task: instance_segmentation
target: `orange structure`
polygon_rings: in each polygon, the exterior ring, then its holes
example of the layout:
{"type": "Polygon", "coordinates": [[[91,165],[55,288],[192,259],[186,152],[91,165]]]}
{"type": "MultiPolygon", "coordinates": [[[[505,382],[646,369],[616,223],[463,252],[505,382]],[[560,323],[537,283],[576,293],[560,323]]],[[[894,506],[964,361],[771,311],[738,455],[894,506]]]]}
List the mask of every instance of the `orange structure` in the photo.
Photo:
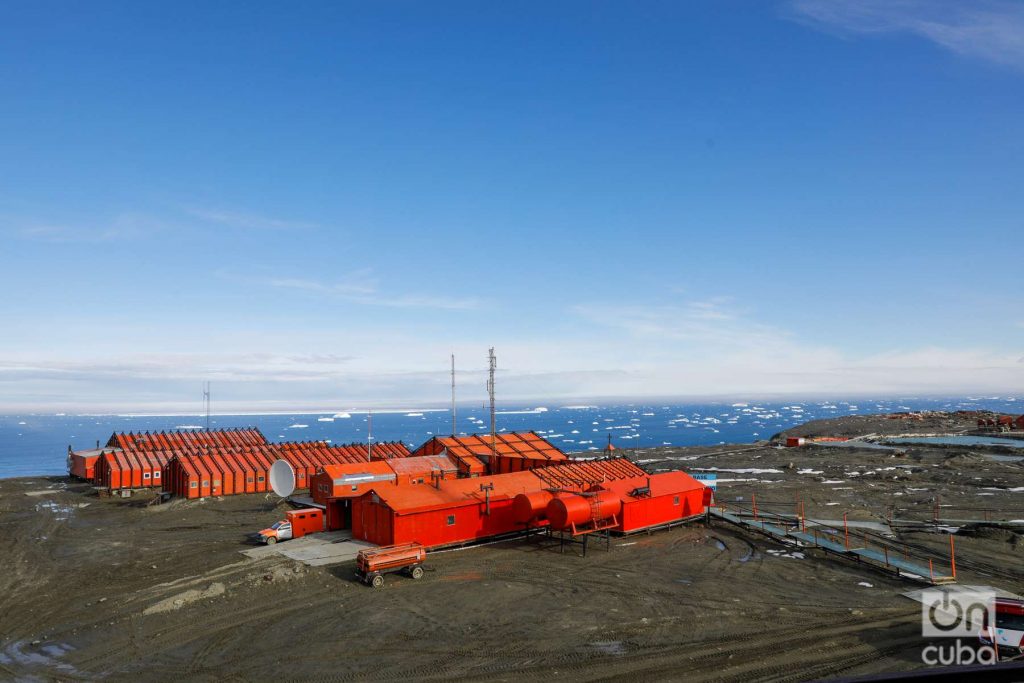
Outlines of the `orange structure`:
{"type": "Polygon", "coordinates": [[[618,494],[622,501],[622,510],[620,518],[620,530],[626,533],[695,518],[703,514],[711,502],[712,489],[679,470],[609,482],[602,486],[618,494]]]}
{"type": "Polygon", "coordinates": [[[553,497],[546,506],[546,518],[551,528],[557,530],[570,530],[573,534],[616,526],[622,509],[622,498],[613,491],[603,490],[589,492],[569,493],[553,497]]]}
{"type": "Polygon", "coordinates": [[[396,442],[373,443],[372,449],[366,444],[331,444],[319,441],[303,442],[268,443],[258,429],[231,429],[233,430],[127,433],[114,433],[105,448],[89,451],[69,452],[69,472],[110,491],[139,488],[162,488],[183,496],[228,495],[266,491],[269,468],[277,460],[286,460],[295,471],[297,489],[306,489],[310,478],[324,466],[367,462],[371,458],[405,458],[410,452],[404,444],[396,442]]]}
{"type": "Polygon", "coordinates": [[[143,432],[113,433],[106,445],[109,448],[148,450],[174,450],[209,446],[222,447],[259,445],[269,443],[258,428],[240,428],[208,431],[198,430],[185,430],[166,432],[143,432]]]}
{"type": "Polygon", "coordinates": [[[413,579],[421,579],[424,573],[422,566],[426,557],[426,552],[422,545],[411,543],[359,550],[356,560],[356,577],[374,588],[381,588],[384,583],[384,574],[405,571],[413,579]]]}
{"type": "Polygon", "coordinates": [[[303,508],[285,512],[285,520],[279,521],[255,534],[258,541],[270,545],[274,544],[280,541],[300,538],[309,534],[325,531],[323,511],[317,508],[303,508]]]}
{"type": "Polygon", "coordinates": [[[528,470],[566,461],[567,455],[534,432],[500,433],[495,435],[493,451],[490,434],[464,436],[434,437],[415,450],[412,456],[445,454],[459,465],[460,472],[466,476],[479,476],[486,473],[495,474],[528,470]]]}
{"type": "Polygon", "coordinates": [[[67,462],[69,475],[81,479],[90,481],[94,479],[96,464],[107,450],[101,448],[73,451],[69,445],[68,450],[68,458],[67,462]]]}
{"type": "MultiPolygon", "coordinates": [[[[178,451],[168,454],[165,489],[183,497],[190,498],[264,492],[268,490],[269,468],[278,460],[288,461],[295,472],[296,489],[307,489],[314,473],[327,466],[352,465],[362,470],[377,463],[367,461],[368,451],[366,444],[331,445],[321,442],[294,442],[241,448],[208,448],[189,451],[178,451]]],[[[387,444],[393,452],[409,453],[402,444],[387,444]]],[[[377,451],[379,444],[374,444],[373,451],[377,451]]]]}
{"type": "Polygon", "coordinates": [[[573,534],[604,529],[629,532],[689,519],[704,512],[705,487],[681,471],[649,475],[625,458],[564,463],[538,469],[480,477],[435,480],[433,484],[406,486],[385,483],[351,501],[351,525],[353,537],[383,546],[414,541],[429,548],[467,543],[540,526],[569,530],[573,534]]]}
{"type": "Polygon", "coordinates": [[[95,464],[93,476],[94,484],[112,491],[124,489],[151,488],[160,488],[163,483],[165,468],[172,455],[165,452],[153,452],[130,449],[113,448],[104,451],[95,464]]]}
{"type": "Polygon", "coordinates": [[[332,530],[351,527],[351,500],[382,486],[394,486],[408,484],[429,484],[437,479],[458,478],[458,467],[445,456],[411,456],[406,458],[396,458],[365,463],[324,466],[311,480],[310,490],[314,502],[323,506],[326,511],[328,528],[332,530]]]}

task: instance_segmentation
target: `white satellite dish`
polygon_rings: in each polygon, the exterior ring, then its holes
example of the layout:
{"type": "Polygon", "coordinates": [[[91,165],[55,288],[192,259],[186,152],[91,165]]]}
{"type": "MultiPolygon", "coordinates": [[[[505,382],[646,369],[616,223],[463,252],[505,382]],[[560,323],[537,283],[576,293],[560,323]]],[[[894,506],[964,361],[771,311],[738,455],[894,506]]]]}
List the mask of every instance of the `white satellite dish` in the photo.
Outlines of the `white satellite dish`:
{"type": "Polygon", "coordinates": [[[275,494],[283,498],[292,494],[295,489],[295,473],[290,463],[284,460],[277,460],[271,467],[269,473],[269,478],[271,487],[275,494]]]}

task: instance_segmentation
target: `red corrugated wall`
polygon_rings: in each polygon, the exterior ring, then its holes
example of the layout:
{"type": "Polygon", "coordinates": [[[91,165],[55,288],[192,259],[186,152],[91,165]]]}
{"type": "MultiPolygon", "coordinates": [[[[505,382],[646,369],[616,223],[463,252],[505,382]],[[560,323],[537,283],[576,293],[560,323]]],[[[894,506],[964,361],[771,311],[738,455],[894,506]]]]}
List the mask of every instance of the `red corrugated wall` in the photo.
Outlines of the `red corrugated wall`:
{"type": "Polygon", "coordinates": [[[703,488],[647,498],[625,499],[620,523],[622,532],[629,532],[693,517],[704,513],[703,500],[703,488]],[[674,503],[678,498],[678,504],[674,503]]]}

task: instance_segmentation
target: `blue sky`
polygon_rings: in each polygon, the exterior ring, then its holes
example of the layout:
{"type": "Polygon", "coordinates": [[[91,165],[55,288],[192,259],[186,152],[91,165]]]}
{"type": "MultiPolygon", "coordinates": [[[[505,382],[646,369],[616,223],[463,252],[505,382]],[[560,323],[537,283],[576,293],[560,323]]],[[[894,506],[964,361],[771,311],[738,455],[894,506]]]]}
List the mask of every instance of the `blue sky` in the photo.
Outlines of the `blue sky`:
{"type": "Polygon", "coordinates": [[[703,2],[347,3],[27,3],[0,11],[0,312],[0,409],[179,409],[198,406],[199,383],[209,378],[222,408],[313,408],[445,401],[448,354],[457,353],[465,400],[482,400],[487,346],[498,347],[502,399],[519,400],[622,396],[1019,392],[1024,383],[1024,310],[1020,306],[1024,219],[1024,5],[1010,1],[720,0],[703,2]]]}

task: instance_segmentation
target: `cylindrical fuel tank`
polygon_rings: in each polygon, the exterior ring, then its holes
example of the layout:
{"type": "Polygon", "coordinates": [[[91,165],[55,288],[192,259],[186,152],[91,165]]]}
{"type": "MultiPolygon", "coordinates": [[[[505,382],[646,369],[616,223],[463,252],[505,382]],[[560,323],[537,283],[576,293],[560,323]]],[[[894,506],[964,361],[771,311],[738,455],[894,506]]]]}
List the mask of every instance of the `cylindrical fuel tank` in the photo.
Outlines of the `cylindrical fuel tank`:
{"type": "Polygon", "coordinates": [[[525,524],[545,518],[547,505],[554,495],[548,491],[534,491],[527,493],[519,493],[513,500],[512,507],[513,517],[517,523],[525,524]]]}
{"type": "Polygon", "coordinates": [[[618,514],[621,510],[622,502],[619,496],[613,492],[607,491],[598,491],[586,496],[580,495],[563,495],[548,501],[546,515],[551,528],[558,530],[565,529],[573,525],[582,526],[596,520],[602,520],[618,514]]]}

